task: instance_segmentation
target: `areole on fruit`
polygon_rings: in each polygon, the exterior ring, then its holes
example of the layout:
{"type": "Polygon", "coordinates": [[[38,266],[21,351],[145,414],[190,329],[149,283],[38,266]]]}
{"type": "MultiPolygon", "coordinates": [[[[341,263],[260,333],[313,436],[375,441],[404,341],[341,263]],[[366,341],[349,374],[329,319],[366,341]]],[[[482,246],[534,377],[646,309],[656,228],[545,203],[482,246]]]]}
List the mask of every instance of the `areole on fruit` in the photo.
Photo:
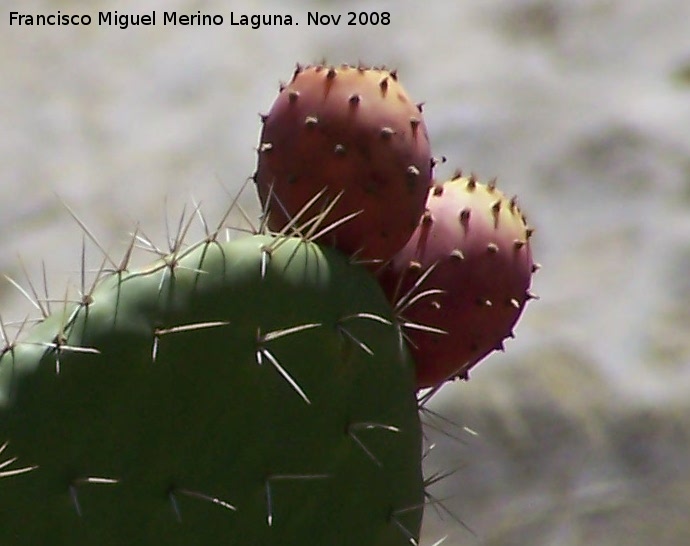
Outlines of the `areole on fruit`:
{"type": "Polygon", "coordinates": [[[515,199],[508,199],[495,187],[495,183],[481,184],[472,176],[465,178],[458,175],[446,183],[435,185],[430,191],[426,209],[415,232],[404,248],[380,272],[380,282],[406,325],[406,333],[416,362],[418,388],[433,386],[453,377],[467,378],[468,370],[493,350],[503,350],[503,339],[513,336],[512,331],[527,301],[534,297],[529,291],[532,275],[538,266],[533,262],[529,239],[532,233],[515,199]]]}
{"type": "Polygon", "coordinates": [[[320,240],[365,260],[388,260],[408,240],[424,207],[433,167],[428,136],[420,106],[413,103],[394,72],[379,68],[316,65],[303,67],[298,65],[290,82],[282,88],[269,113],[263,116],[256,172],[254,177],[269,229],[281,231],[311,199],[323,191],[303,217],[306,222],[332,205],[323,225],[328,226],[345,219],[320,240]]]}

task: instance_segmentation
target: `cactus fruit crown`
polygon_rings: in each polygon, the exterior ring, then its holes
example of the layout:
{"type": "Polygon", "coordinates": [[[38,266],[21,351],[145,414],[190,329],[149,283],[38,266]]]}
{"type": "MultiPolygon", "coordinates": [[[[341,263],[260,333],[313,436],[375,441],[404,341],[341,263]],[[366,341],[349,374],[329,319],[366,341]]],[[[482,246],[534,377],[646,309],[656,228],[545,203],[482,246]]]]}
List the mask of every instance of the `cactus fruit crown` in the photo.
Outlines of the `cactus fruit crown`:
{"type": "Polygon", "coordinates": [[[369,273],[337,251],[294,237],[258,234],[222,244],[213,238],[175,252],[142,270],[128,271],[125,266],[102,276],[85,297],[46,316],[20,341],[7,340],[0,357],[0,545],[228,544],[228,540],[261,545],[348,544],[402,545],[418,538],[423,500],[420,427],[414,390],[412,363],[383,292],[369,273]]]}
{"type": "Polygon", "coordinates": [[[269,228],[277,231],[283,229],[308,202],[318,195],[301,220],[305,221],[329,209],[326,224],[331,226],[321,241],[335,246],[349,254],[357,254],[361,259],[385,261],[404,245],[414,229],[423,210],[427,192],[431,184],[433,163],[427,131],[420,106],[413,103],[399,81],[396,72],[380,68],[316,65],[302,66],[298,65],[290,82],[284,85],[267,115],[263,115],[256,170],[254,177],[269,228]]]}

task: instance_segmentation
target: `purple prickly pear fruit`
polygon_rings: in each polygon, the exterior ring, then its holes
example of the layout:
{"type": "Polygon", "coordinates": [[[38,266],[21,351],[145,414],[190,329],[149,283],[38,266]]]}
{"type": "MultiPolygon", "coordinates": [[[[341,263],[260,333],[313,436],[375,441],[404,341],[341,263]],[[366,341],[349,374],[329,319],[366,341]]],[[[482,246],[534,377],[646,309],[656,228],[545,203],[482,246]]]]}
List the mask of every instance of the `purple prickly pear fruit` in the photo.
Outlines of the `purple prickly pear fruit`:
{"type": "Polygon", "coordinates": [[[415,104],[398,81],[396,72],[378,68],[318,65],[302,67],[298,65],[290,82],[282,88],[268,114],[263,116],[255,180],[259,196],[267,216],[267,226],[279,232],[301,211],[299,223],[307,223],[320,215],[329,205],[333,206],[320,222],[324,228],[351,215],[356,215],[336,226],[319,240],[366,260],[387,260],[404,245],[411,235],[422,212],[432,177],[433,164],[427,132],[420,106],[415,104]],[[303,207],[323,190],[322,195],[304,211],[303,207]]]}
{"type": "Polygon", "coordinates": [[[467,380],[469,369],[494,350],[503,350],[503,339],[513,336],[512,331],[528,300],[534,297],[529,291],[532,274],[538,267],[533,261],[529,240],[532,233],[514,198],[509,200],[491,183],[486,185],[477,182],[474,176],[464,178],[459,176],[430,190],[427,207],[414,234],[406,245],[381,272],[380,280],[385,292],[396,305],[416,362],[418,388],[434,386],[448,379],[459,377],[467,380]]]}

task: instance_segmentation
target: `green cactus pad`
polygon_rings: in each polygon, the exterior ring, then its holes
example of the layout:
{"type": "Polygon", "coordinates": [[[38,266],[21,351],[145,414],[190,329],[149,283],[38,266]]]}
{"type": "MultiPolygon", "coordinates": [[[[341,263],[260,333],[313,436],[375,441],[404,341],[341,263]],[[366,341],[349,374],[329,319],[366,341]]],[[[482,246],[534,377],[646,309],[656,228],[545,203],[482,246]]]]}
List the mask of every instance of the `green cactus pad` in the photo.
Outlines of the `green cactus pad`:
{"type": "Polygon", "coordinates": [[[141,271],[105,275],[86,302],[63,304],[18,342],[3,348],[0,358],[0,544],[6,546],[49,544],[77,546],[110,545],[402,546],[418,539],[422,513],[421,436],[415,394],[413,366],[387,301],[373,277],[336,251],[294,238],[280,239],[259,235],[227,243],[204,242],[141,271]]]}

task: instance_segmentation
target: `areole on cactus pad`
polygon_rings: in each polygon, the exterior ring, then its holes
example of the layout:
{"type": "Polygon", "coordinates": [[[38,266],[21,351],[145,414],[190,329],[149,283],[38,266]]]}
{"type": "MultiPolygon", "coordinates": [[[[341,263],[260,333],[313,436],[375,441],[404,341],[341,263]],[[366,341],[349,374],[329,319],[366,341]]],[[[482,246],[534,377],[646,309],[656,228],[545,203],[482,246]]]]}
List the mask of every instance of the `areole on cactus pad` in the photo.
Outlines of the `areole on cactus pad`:
{"type": "Polygon", "coordinates": [[[468,370],[494,350],[503,350],[503,339],[513,336],[512,331],[528,300],[534,297],[529,290],[532,275],[539,266],[533,262],[529,239],[532,233],[515,199],[509,199],[491,183],[481,185],[473,175],[467,179],[458,175],[451,180],[430,189],[426,210],[415,232],[406,245],[379,273],[380,282],[399,313],[416,363],[418,388],[434,386],[454,377],[467,378],[468,370]]]}
{"type": "Polygon", "coordinates": [[[424,497],[421,469],[421,434],[414,389],[413,366],[383,292],[368,272],[334,250],[295,238],[256,235],[227,243],[205,241],[142,270],[106,273],[90,294],[78,303],[64,303],[17,342],[7,342],[0,352],[0,545],[33,546],[41,544],[174,546],[243,544],[301,546],[306,544],[400,546],[418,538],[424,497]]]}
{"type": "Polygon", "coordinates": [[[323,224],[332,228],[321,240],[351,255],[356,254],[364,260],[387,260],[409,239],[423,210],[433,171],[429,140],[420,105],[415,104],[401,85],[395,72],[379,68],[316,65],[303,67],[298,65],[290,82],[282,88],[269,113],[263,116],[255,180],[268,225],[273,231],[280,231],[302,211],[300,223],[307,222],[332,207],[323,224]],[[317,196],[307,211],[301,210],[317,196]]]}

